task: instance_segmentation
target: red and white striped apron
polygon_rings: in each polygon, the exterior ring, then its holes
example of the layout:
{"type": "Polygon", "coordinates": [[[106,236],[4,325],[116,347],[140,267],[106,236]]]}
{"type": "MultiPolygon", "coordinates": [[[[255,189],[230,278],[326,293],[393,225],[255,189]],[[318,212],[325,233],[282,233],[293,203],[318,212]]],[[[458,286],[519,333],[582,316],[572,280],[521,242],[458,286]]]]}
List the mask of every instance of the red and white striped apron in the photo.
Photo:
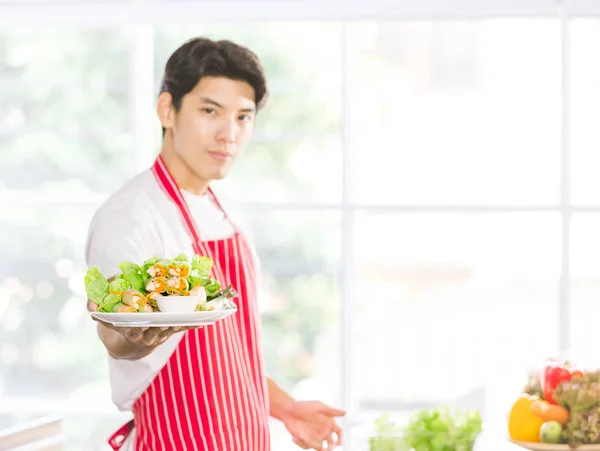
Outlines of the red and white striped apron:
{"type": "MultiPolygon", "coordinates": [[[[235,300],[239,312],[210,326],[187,331],[171,357],[133,407],[134,419],[108,439],[114,450],[119,449],[125,438],[136,428],[135,451],[269,451],[270,447],[267,382],[264,374],[259,314],[257,304],[256,270],[247,241],[234,224],[235,234],[230,238],[211,241],[202,241],[192,215],[174,180],[159,156],[152,168],[159,184],[178,208],[197,254],[209,256],[214,262],[212,276],[224,286],[232,284],[240,296],[235,300]]],[[[226,213],[215,198],[219,208],[226,213]]]]}

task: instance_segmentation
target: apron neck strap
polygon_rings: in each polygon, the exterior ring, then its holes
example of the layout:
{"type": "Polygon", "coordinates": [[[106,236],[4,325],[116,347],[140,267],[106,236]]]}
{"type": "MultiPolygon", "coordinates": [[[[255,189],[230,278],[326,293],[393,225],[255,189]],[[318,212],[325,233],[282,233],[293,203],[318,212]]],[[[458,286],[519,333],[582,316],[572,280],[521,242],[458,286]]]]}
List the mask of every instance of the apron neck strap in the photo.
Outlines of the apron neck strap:
{"type": "MultiPolygon", "coordinates": [[[[159,155],[152,166],[152,170],[160,186],[167,195],[176,205],[182,217],[185,226],[191,238],[195,249],[201,241],[198,227],[178,186],[165,164],[161,156],[159,155]]],[[[208,192],[213,198],[216,204],[237,232],[237,228],[230,219],[210,187],[209,186],[208,192]]]]}

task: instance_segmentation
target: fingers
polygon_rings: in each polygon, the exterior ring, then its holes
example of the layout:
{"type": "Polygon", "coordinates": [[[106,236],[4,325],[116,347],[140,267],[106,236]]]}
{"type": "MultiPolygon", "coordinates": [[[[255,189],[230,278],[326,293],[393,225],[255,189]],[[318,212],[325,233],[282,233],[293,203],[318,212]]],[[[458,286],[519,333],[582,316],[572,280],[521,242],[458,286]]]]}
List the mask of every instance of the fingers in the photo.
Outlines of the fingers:
{"type": "Polygon", "coordinates": [[[191,329],[192,329],[196,328],[192,326],[175,326],[177,327],[173,327],[170,329],[174,332],[172,333],[184,332],[191,329]]]}
{"type": "Polygon", "coordinates": [[[180,326],[170,327],[166,326],[158,327],[116,327],[109,323],[93,318],[98,322],[106,327],[117,331],[128,340],[134,343],[145,346],[154,347],[158,346],[163,343],[176,333],[182,332],[199,327],[189,326],[180,326]]]}
{"type": "Polygon", "coordinates": [[[121,328],[120,332],[129,340],[135,343],[140,344],[146,346],[156,346],[159,342],[161,335],[169,328],[148,328],[144,327],[140,328],[136,327],[131,327],[129,328],[121,328]]]}
{"type": "Polygon", "coordinates": [[[319,449],[321,449],[329,451],[334,450],[337,446],[341,445],[340,439],[341,433],[341,429],[334,423],[323,429],[324,428],[320,428],[318,437],[322,437],[321,444],[319,449]],[[323,447],[323,442],[326,442],[326,447],[323,447]]]}
{"type": "Polygon", "coordinates": [[[331,427],[308,427],[299,431],[295,438],[299,446],[303,446],[306,449],[313,449],[319,451],[335,449],[334,443],[335,443],[331,436],[331,427]]]}
{"type": "Polygon", "coordinates": [[[144,332],[142,340],[145,345],[152,346],[157,346],[161,344],[169,338],[172,333],[168,327],[159,327],[157,328],[151,328],[144,332]]]}
{"type": "Polygon", "coordinates": [[[104,321],[96,318],[91,318],[95,321],[101,326],[114,330],[118,330],[118,328],[117,328],[110,323],[104,321]]]}
{"type": "Polygon", "coordinates": [[[334,421],[332,426],[333,432],[336,436],[335,444],[339,446],[340,445],[342,445],[342,430],[340,426],[334,421]]]}
{"type": "Polygon", "coordinates": [[[326,447],[323,446],[323,442],[317,441],[310,442],[297,438],[293,438],[293,441],[295,444],[303,449],[310,449],[318,451],[331,451],[335,449],[339,444],[334,440],[329,439],[323,441],[327,443],[326,447]]]}
{"type": "Polygon", "coordinates": [[[334,435],[335,434],[329,434],[326,440],[327,446],[325,449],[328,451],[330,451],[335,449],[339,446],[341,446],[340,436],[338,434],[334,435]]]}
{"type": "Polygon", "coordinates": [[[158,335],[156,335],[153,343],[152,344],[153,346],[157,346],[163,343],[174,334],[174,331],[169,329],[165,329],[167,330],[160,331],[158,335]]]}
{"type": "Polygon", "coordinates": [[[302,440],[298,438],[294,437],[293,440],[294,443],[298,446],[303,449],[310,449],[310,446],[309,446],[302,440]]]}
{"type": "Polygon", "coordinates": [[[323,442],[319,440],[306,438],[302,437],[294,437],[293,442],[300,447],[304,449],[311,449],[319,451],[323,451],[323,442]]]}
{"type": "Polygon", "coordinates": [[[181,326],[176,326],[172,327],[162,326],[164,327],[143,328],[144,331],[142,336],[137,338],[137,341],[147,346],[157,346],[163,343],[176,333],[185,331],[192,328],[191,327],[181,326]]]}
{"type": "Polygon", "coordinates": [[[337,447],[338,443],[336,439],[334,439],[331,435],[326,439],[327,445],[326,450],[329,451],[333,450],[337,447]]]}
{"type": "Polygon", "coordinates": [[[139,341],[143,336],[144,332],[143,328],[127,328],[119,330],[128,340],[135,342],[139,341]]]}
{"type": "Polygon", "coordinates": [[[328,416],[333,417],[338,417],[343,416],[347,413],[344,410],[338,409],[328,406],[321,402],[317,401],[316,400],[318,413],[328,416]]]}
{"type": "Polygon", "coordinates": [[[330,451],[341,445],[341,440],[342,430],[333,420],[329,420],[320,426],[312,428],[310,436],[311,440],[306,439],[305,442],[312,445],[314,449],[330,451]]]}

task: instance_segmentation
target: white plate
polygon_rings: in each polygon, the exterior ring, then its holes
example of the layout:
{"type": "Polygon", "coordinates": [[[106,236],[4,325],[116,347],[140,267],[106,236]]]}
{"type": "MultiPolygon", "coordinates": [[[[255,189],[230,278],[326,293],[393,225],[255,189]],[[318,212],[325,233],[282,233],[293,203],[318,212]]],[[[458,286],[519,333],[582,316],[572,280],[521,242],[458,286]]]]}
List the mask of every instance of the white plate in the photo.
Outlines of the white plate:
{"type": "Polygon", "coordinates": [[[237,309],[227,309],[225,310],[219,310],[185,313],[154,312],[142,313],[120,313],[90,312],[91,316],[97,319],[111,324],[115,326],[134,327],[154,327],[177,326],[199,326],[210,325],[231,315],[237,312],[237,309]]]}
{"type": "Polygon", "coordinates": [[[534,451],[569,451],[573,450],[580,451],[600,451],[600,444],[587,445],[583,445],[576,448],[572,448],[565,444],[549,444],[529,442],[525,442],[517,441],[509,439],[511,442],[520,447],[534,451]]]}

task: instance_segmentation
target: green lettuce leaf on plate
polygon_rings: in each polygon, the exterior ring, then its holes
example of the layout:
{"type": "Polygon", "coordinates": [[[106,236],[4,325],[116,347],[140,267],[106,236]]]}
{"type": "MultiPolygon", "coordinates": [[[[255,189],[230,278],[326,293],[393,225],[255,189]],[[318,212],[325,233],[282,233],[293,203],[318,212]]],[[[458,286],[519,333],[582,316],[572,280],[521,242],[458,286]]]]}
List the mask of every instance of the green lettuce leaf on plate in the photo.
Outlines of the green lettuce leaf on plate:
{"type": "Polygon", "coordinates": [[[122,272],[123,274],[132,273],[138,273],[140,272],[140,268],[137,264],[130,262],[123,262],[119,264],[119,268],[122,272]]]}
{"type": "Polygon", "coordinates": [[[205,287],[211,284],[210,274],[212,267],[213,261],[208,257],[203,257],[198,255],[194,255],[191,262],[191,270],[188,279],[190,283],[190,290],[199,285],[205,287]]]}
{"type": "Polygon", "coordinates": [[[173,259],[175,261],[182,262],[180,261],[189,262],[187,255],[183,254],[180,254],[173,259]]]}
{"type": "Polygon", "coordinates": [[[128,289],[132,288],[131,283],[123,278],[122,279],[123,275],[119,275],[119,276],[109,283],[109,294],[116,294],[122,296],[122,293],[128,289]]]}
{"type": "Polygon", "coordinates": [[[84,278],[84,283],[87,295],[90,300],[96,304],[101,305],[104,299],[109,293],[109,284],[105,276],[103,276],[98,267],[94,265],[94,267],[89,268],[84,278]]]}
{"type": "Polygon", "coordinates": [[[141,272],[142,268],[135,263],[127,262],[123,262],[119,264],[119,269],[122,271],[121,278],[129,283],[130,286],[126,288],[133,288],[139,291],[143,290],[146,284],[145,285],[144,279],[141,272]]]}
{"type": "Polygon", "coordinates": [[[210,270],[211,272],[213,262],[209,257],[201,256],[195,254],[192,259],[191,265],[192,267],[192,271],[195,271],[195,277],[202,278],[208,278],[210,275],[210,270]]]}
{"type": "Polygon", "coordinates": [[[115,306],[117,306],[117,304],[121,303],[122,299],[122,296],[114,294],[108,294],[104,299],[103,303],[99,305],[99,311],[104,312],[114,312],[115,306]]]}
{"type": "Polygon", "coordinates": [[[140,273],[142,280],[143,287],[145,287],[151,278],[150,274],[147,272],[149,268],[159,261],[159,258],[155,257],[154,257],[147,260],[141,265],[140,269],[140,273]]]}

